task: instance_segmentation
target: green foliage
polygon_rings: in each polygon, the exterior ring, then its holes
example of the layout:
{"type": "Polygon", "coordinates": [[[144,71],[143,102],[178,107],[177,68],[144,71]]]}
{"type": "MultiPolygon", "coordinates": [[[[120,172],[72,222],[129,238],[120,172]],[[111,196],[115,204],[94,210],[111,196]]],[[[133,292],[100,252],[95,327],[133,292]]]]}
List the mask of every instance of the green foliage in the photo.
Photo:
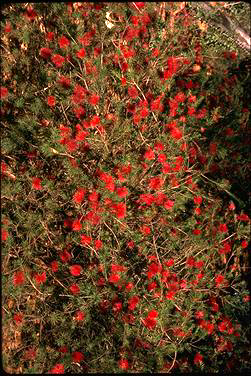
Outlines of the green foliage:
{"type": "MultiPolygon", "coordinates": [[[[249,104],[245,96],[250,77],[245,71],[237,72],[243,53],[234,54],[231,37],[208,25],[208,32],[203,32],[196,21],[204,16],[193,4],[171,3],[130,3],[51,3],[11,5],[3,8],[2,69],[1,85],[2,157],[2,283],[3,287],[4,367],[9,373],[60,373],[60,367],[69,373],[172,372],[216,372],[246,370],[250,365],[250,324],[248,318],[248,246],[250,219],[248,208],[249,154],[248,136],[249,104]],[[65,59],[61,67],[52,59],[58,54],[65,59]],[[70,46],[61,46],[63,36],[68,39],[70,46]],[[77,55],[83,47],[86,53],[82,59],[77,55]],[[114,26],[109,28],[106,22],[109,17],[114,26]]],[[[226,12],[240,22],[245,18],[246,5],[238,4],[227,7],[226,12]]]]}

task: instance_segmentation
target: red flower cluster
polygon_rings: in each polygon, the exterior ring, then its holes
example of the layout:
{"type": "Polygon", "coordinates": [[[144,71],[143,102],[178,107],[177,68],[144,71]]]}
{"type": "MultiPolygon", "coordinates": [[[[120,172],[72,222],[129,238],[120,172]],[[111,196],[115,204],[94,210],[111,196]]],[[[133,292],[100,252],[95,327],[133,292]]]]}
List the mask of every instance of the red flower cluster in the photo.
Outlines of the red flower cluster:
{"type": "Polygon", "coordinates": [[[74,276],[78,276],[80,275],[82,271],[82,267],[80,265],[76,264],[74,266],[73,264],[70,268],[70,273],[74,276]]]}
{"type": "Polygon", "coordinates": [[[73,198],[73,200],[74,202],[79,204],[83,201],[86,191],[85,189],[81,188],[80,188],[74,193],[73,198]]]}
{"type": "Polygon", "coordinates": [[[42,283],[46,282],[46,272],[41,273],[43,274],[35,274],[35,280],[37,284],[44,284],[42,283]]]}
{"type": "Polygon", "coordinates": [[[23,272],[21,271],[16,271],[15,273],[14,271],[13,282],[14,286],[16,286],[24,284],[25,280],[25,276],[23,272]]]}
{"type": "Polygon", "coordinates": [[[59,44],[60,48],[65,48],[69,46],[70,45],[70,41],[64,36],[62,36],[59,40],[59,44]]]}
{"type": "Polygon", "coordinates": [[[158,312],[155,310],[153,310],[149,312],[147,317],[144,319],[142,321],[144,325],[145,326],[149,329],[151,330],[155,328],[156,324],[157,324],[156,319],[158,315],[158,312]]]}
{"type": "Polygon", "coordinates": [[[43,188],[41,185],[42,179],[34,177],[32,180],[32,188],[36,190],[42,190],[43,188]]]}
{"type": "Polygon", "coordinates": [[[56,67],[60,67],[58,68],[62,67],[63,64],[65,60],[65,58],[58,54],[54,54],[56,55],[53,55],[51,59],[52,61],[56,66],[56,67]]]}

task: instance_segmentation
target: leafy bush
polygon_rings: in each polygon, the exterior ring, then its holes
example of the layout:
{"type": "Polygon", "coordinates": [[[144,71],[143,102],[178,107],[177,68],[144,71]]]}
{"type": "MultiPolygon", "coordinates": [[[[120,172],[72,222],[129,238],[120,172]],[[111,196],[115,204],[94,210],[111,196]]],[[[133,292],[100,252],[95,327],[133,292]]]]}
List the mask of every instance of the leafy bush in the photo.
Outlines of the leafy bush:
{"type": "Polygon", "coordinates": [[[126,372],[210,372],[248,370],[250,366],[250,324],[248,319],[250,250],[248,246],[250,225],[247,184],[250,174],[248,127],[250,104],[246,97],[247,73],[238,74],[239,51],[208,50],[204,32],[195,22],[184,3],[88,3],[20,4],[8,6],[2,9],[1,104],[2,126],[2,216],[4,369],[8,372],[37,373],[126,372]]]}

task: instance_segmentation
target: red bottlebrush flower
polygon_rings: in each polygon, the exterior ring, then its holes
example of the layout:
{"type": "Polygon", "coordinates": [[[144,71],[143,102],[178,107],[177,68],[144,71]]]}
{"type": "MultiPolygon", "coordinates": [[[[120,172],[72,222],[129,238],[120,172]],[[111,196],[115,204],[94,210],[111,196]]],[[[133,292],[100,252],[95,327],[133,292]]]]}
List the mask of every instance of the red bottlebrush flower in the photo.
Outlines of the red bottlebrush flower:
{"type": "Polygon", "coordinates": [[[135,245],[134,241],[129,241],[127,244],[128,248],[132,249],[136,246],[135,245]]]}
{"type": "Polygon", "coordinates": [[[83,48],[79,50],[76,54],[77,57],[83,59],[86,55],[86,53],[85,48],[83,48]]]}
{"type": "Polygon", "coordinates": [[[51,56],[52,52],[53,51],[49,48],[43,47],[45,48],[41,48],[39,54],[42,58],[47,59],[49,59],[51,56]]]}
{"type": "Polygon", "coordinates": [[[160,189],[163,185],[164,184],[164,180],[162,178],[158,177],[154,177],[150,179],[149,186],[152,190],[156,190],[160,189]]]}
{"type": "Polygon", "coordinates": [[[169,173],[171,168],[169,164],[164,162],[163,164],[162,162],[162,173],[165,174],[169,173]]]}
{"type": "Polygon", "coordinates": [[[52,41],[54,38],[54,32],[48,32],[46,35],[46,40],[48,41],[52,41]]]}
{"type": "Polygon", "coordinates": [[[170,134],[173,139],[178,140],[182,138],[182,133],[178,127],[175,127],[171,129],[170,134]]]}
{"type": "Polygon", "coordinates": [[[63,64],[65,60],[65,58],[58,54],[54,55],[53,55],[51,59],[52,61],[56,66],[57,67],[62,67],[63,64]]]}
{"type": "Polygon", "coordinates": [[[204,318],[204,312],[202,311],[198,311],[195,313],[195,317],[198,319],[200,319],[204,318]]]}
{"type": "Polygon", "coordinates": [[[4,87],[0,87],[0,99],[6,99],[8,95],[8,89],[4,87]]]}
{"type": "Polygon", "coordinates": [[[12,31],[12,28],[10,22],[6,22],[5,28],[4,31],[6,33],[8,33],[12,31]]]}
{"type": "Polygon", "coordinates": [[[65,48],[69,46],[70,45],[70,41],[64,36],[59,39],[59,44],[60,48],[65,48]]]}
{"type": "Polygon", "coordinates": [[[194,211],[196,215],[200,215],[201,213],[201,209],[199,208],[195,208],[194,211]]]}
{"type": "Polygon", "coordinates": [[[152,57],[158,57],[160,53],[159,49],[155,48],[156,49],[153,49],[152,53],[152,57]]]}
{"type": "Polygon", "coordinates": [[[237,216],[237,219],[243,221],[248,221],[246,222],[250,221],[250,219],[248,215],[246,214],[241,214],[237,216]]]}
{"type": "Polygon", "coordinates": [[[84,355],[80,352],[77,351],[73,352],[72,357],[73,362],[79,363],[84,359],[84,355]]]}
{"type": "Polygon", "coordinates": [[[158,161],[163,164],[164,163],[166,162],[166,155],[164,154],[159,154],[158,157],[158,161]]]}
{"type": "Polygon", "coordinates": [[[245,240],[244,239],[241,243],[241,247],[244,249],[247,248],[248,244],[249,243],[245,240]]]}
{"type": "Polygon", "coordinates": [[[199,229],[194,229],[193,232],[194,235],[200,235],[201,234],[201,230],[199,229]]]}
{"type": "Polygon", "coordinates": [[[50,107],[54,107],[56,103],[55,97],[54,96],[50,96],[47,98],[47,102],[50,107]]]}
{"type": "Polygon", "coordinates": [[[93,192],[88,196],[88,200],[91,202],[98,202],[99,196],[99,194],[98,193],[94,191],[95,192],[93,192]]]}
{"type": "Polygon", "coordinates": [[[41,273],[43,274],[35,274],[35,280],[37,284],[44,284],[42,283],[46,282],[46,272],[41,273]]]}
{"type": "Polygon", "coordinates": [[[97,250],[101,249],[102,245],[102,241],[98,239],[97,238],[94,242],[94,248],[97,250]]]}
{"type": "Polygon", "coordinates": [[[90,245],[92,240],[92,238],[83,234],[81,236],[81,243],[84,245],[90,245]]]}
{"type": "Polygon", "coordinates": [[[151,231],[150,227],[146,226],[147,225],[142,225],[140,229],[140,231],[144,234],[142,235],[146,235],[146,236],[150,234],[151,232],[151,231]]]}
{"type": "Polygon", "coordinates": [[[164,193],[161,192],[157,193],[157,194],[155,198],[155,201],[154,201],[156,205],[162,206],[167,199],[166,195],[164,193]]]}
{"type": "Polygon", "coordinates": [[[194,199],[194,203],[197,205],[201,205],[202,201],[202,197],[200,196],[195,196],[194,199]]]}
{"type": "Polygon", "coordinates": [[[79,293],[80,291],[80,289],[78,285],[76,284],[72,284],[74,285],[71,285],[69,289],[70,289],[71,293],[74,294],[74,295],[79,293]]]}
{"type": "Polygon", "coordinates": [[[15,273],[14,271],[13,282],[14,286],[16,286],[24,284],[25,280],[25,276],[23,272],[21,271],[16,271],[15,273]]]}
{"type": "Polygon", "coordinates": [[[81,220],[76,219],[78,220],[74,220],[72,226],[72,230],[75,231],[80,231],[82,229],[82,225],[80,221],[81,220]]]}
{"type": "Polygon", "coordinates": [[[73,264],[70,268],[70,273],[74,276],[78,276],[80,275],[82,271],[82,267],[80,265],[76,264],[74,266],[73,264]]]}
{"type": "MultiPolygon", "coordinates": [[[[148,284],[147,289],[149,292],[155,290],[157,286],[157,283],[154,281],[148,284]]],[[[149,271],[149,275],[151,278],[153,273],[151,271],[150,273],[149,271]]]]}
{"type": "Polygon", "coordinates": [[[127,370],[129,368],[129,364],[127,359],[123,359],[119,360],[119,368],[123,370],[127,370]]]}
{"type": "Polygon", "coordinates": [[[114,312],[118,312],[122,310],[122,302],[116,302],[113,304],[113,308],[112,308],[114,312]]]}
{"type": "Polygon", "coordinates": [[[129,282],[125,287],[128,292],[131,291],[134,287],[133,283],[131,282],[129,282]]]}
{"type": "Polygon", "coordinates": [[[126,84],[126,78],[125,77],[121,77],[121,82],[122,86],[125,86],[126,84]]]}
{"type": "Polygon", "coordinates": [[[123,198],[127,196],[128,195],[128,191],[126,187],[118,187],[117,186],[116,191],[119,197],[123,198]]]}
{"type": "Polygon", "coordinates": [[[98,104],[100,99],[100,96],[96,95],[97,94],[92,94],[89,99],[89,103],[94,106],[98,104]]]}
{"type": "Polygon", "coordinates": [[[74,193],[73,197],[73,201],[76,203],[80,203],[79,204],[83,201],[85,193],[86,193],[86,190],[82,188],[80,188],[74,193]]]}
{"type": "Polygon", "coordinates": [[[111,266],[111,271],[114,272],[124,272],[126,269],[123,265],[113,264],[111,266]]]}
{"type": "Polygon", "coordinates": [[[58,262],[56,261],[52,261],[50,265],[53,272],[57,272],[58,270],[58,262]]]}
{"type": "Polygon", "coordinates": [[[116,274],[111,274],[109,278],[109,282],[111,283],[115,283],[119,281],[120,279],[120,275],[116,274]]]}
{"type": "Polygon", "coordinates": [[[41,185],[42,179],[39,178],[35,178],[35,176],[32,180],[32,188],[36,190],[42,190],[43,188],[41,185]]]}
{"type": "Polygon", "coordinates": [[[63,251],[60,255],[60,260],[61,258],[62,262],[67,262],[71,260],[71,255],[67,250],[63,250],[63,251]]]}
{"type": "Polygon", "coordinates": [[[195,265],[195,259],[193,257],[189,257],[186,262],[186,265],[189,267],[194,267],[195,265]]]}
{"type": "Polygon", "coordinates": [[[14,320],[17,325],[20,325],[22,323],[23,319],[23,314],[21,313],[15,313],[13,317],[14,320]]]}
{"type": "Polygon", "coordinates": [[[173,266],[174,265],[174,261],[175,260],[171,259],[166,262],[165,263],[166,266],[169,267],[173,266]]]}
{"type": "Polygon", "coordinates": [[[136,99],[138,96],[138,91],[136,87],[129,87],[128,90],[128,94],[132,99],[136,99]]]}
{"type": "Polygon", "coordinates": [[[172,209],[173,205],[174,205],[174,201],[170,200],[166,200],[168,201],[165,201],[163,207],[164,205],[164,208],[168,210],[172,209]]]}
{"type": "Polygon", "coordinates": [[[215,282],[217,287],[226,281],[225,280],[225,279],[223,275],[219,274],[215,277],[215,282]]]}
{"type": "Polygon", "coordinates": [[[68,78],[63,76],[60,76],[59,80],[57,81],[59,85],[60,84],[63,87],[67,89],[70,88],[71,82],[72,81],[68,78]]]}
{"type": "Polygon", "coordinates": [[[75,315],[75,319],[78,321],[83,321],[85,318],[85,313],[81,311],[77,311],[75,315]]]}
{"type": "Polygon", "coordinates": [[[139,197],[139,201],[142,202],[143,202],[150,206],[150,204],[151,206],[153,202],[154,204],[155,199],[153,195],[154,194],[141,194],[139,197]]]}
{"type": "Polygon", "coordinates": [[[226,224],[220,224],[219,226],[219,230],[221,233],[225,233],[229,230],[228,229],[226,224]]]}
{"type": "Polygon", "coordinates": [[[7,239],[8,237],[8,231],[4,229],[1,229],[1,239],[4,243],[7,239]]]}
{"type": "Polygon", "coordinates": [[[199,353],[197,353],[194,358],[194,364],[197,364],[202,362],[203,360],[203,356],[199,353]]]}
{"type": "Polygon", "coordinates": [[[148,317],[146,319],[142,320],[142,321],[144,325],[145,326],[149,329],[151,330],[155,328],[156,324],[157,324],[156,319],[148,317]]]}
{"type": "Polygon", "coordinates": [[[182,92],[178,92],[180,93],[177,93],[174,99],[176,101],[179,103],[183,103],[185,101],[186,97],[186,95],[182,92]]]}
{"type": "Polygon", "coordinates": [[[115,212],[118,219],[121,219],[125,217],[126,213],[126,204],[124,203],[120,203],[112,205],[113,209],[115,209],[115,212]]]}
{"type": "Polygon", "coordinates": [[[150,148],[145,152],[144,157],[145,159],[149,160],[153,160],[155,157],[154,151],[150,148]]]}
{"type": "Polygon", "coordinates": [[[229,207],[228,205],[229,210],[235,210],[235,208],[236,208],[234,203],[232,202],[230,202],[229,207]]]}
{"type": "Polygon", "coordinates": [[[63,374],[64,372],[64,365],[62,364],[56,364],[49,372],[49,373],[56,374],[63,374]]]}

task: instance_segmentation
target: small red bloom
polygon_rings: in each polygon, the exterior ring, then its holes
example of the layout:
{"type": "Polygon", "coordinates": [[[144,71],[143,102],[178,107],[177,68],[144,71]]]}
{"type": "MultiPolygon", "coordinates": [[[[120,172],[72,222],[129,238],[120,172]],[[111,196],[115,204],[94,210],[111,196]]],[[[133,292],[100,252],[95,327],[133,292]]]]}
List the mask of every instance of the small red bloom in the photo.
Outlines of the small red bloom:
{"type": "Polygon", "coordinates": [[[150,148],[145,152],[144,157],[145,159],[149,160],[153,160],[155,157],[154,151],[150,148]]]}
{"type": "Polygon", "coordinates": [[[4,87],[0,87],[0,99],[6,99],[8,95],[8,89],[4,87]]]}
{"type": "Polygon", "coordinates": [[[16,271],[15,273],[14,271],[13,282],[14,286],[16,286],[24,284],[25,280],[25,276],[23,272],[21,271],[16,271]]]}
{"type": "Polygon", "coordinates": [[[13,317],[13,318],[17,325],[20,325],[22,323],[23,319],[23,314],[21,313],[15,313],[13,317]]]}
{"type": "Polygon", "coordinates": [[[73,264],[70,268],[70,273],[74,276],[78,276],[80,275],[82,271],[82,267],[80,265],[76,264],[74,266],[73,264]]]}
{"type": "Polygon", "coordinates": [[[58,261],[52,261],[50,265],[53,272],[57,272],[58,270],[58,261]]]}
{"type": "Polygon", "coordinates": [[[199,353],[197,353],[194,358],[194,364],[201,363],[203,360],[203,356],[199,353]]]}
{"type": "Polygon", "coordinates": [[[46,282],[46,272],[41,273],[43,274],[35,274],[35,279],[37,284],[44,284],[42,283],[46,282]]]}
{"type": "Polygon", "coordinates": [[[4,32],[8,33],[12,31],[12,28],[10,22],[6,22],[6,23],[5,27],[4,32]]]}
{"type": "Polygon", "coordinates": [[[123,370],[127,370],[129,366],[128,360],[126,359],[121,359],[119,362],[119,368],[123,370]]]}
{"type": "Polygon", "coordinates": [[[194,199],[194,203],[197,205],[201,205],[202,201],[202,197],[200,196],[195,196],[194,199]]]}
{"type": "Polygon", "coordinates": [[[49,373],[56,374],[60,374],[64,373],[64,365],[62,364],[56,364],[49,372],[49,373]]]}
{"type": "Polygon", "coordinates": [[[164,206],[165,209],[169,210],[173,207],[174,203],[174,201],[170,200],[166,200],[168,201],[165,201],[163,206],[164,206]]]}
{"type": "Polygon", "coordinates": [[[215,277],[216,287],[217,285],[217,287],[225,281],[225,280],[224,276],[223,276],[219,274],[215,277]]]}
{"type": "Polygon", "coordinates": [[[46,40],[48,41],[52,41],[54,38],[54,32],[48,32],[46,35],[46,40]]]}
{"type": "Polygon", "coordinates": [[[96,239],[94,242],[94,246],[96,250],[99,250],[102,246],[102,241],[100,239],[96,239]]]}
{"type": "Polygon", "coordinates": [[[225,233],[229,230],[228,229],[226,224],[220,224],[219,227],[219,231],[223,233],[225,233]]]}
{"type": "Polygon", "coordinates": [[[64,64],[65,58],[58,54],[55,55],[53,55],[51,59],[54,64],[58,67],[62,67],[63,62],[64,64]]]}
{"type": "Polygon", "coordinates": [[[35,176],[32,180],[32,188],[36,190],[42,190],[43,188],[41,185],[42,179],[39,178],[35,178],[35,176]]]}
{"type": "Polygon", "coordinates": [[[76,320],[79,321],[83,321],[85,318],[85,313],[81,311],[77,311],[75,315],[76,320]]]}
{"type": "Polygon", "coordinates": [[[94,106],[98,104],[100,99],[100,96],[96,95],[97,94],[92,94],[89,99],[89,103],[94,106]]]}
{"type": "Polygon", "coordinates": [[[65,48],[69,46],[70,45],[70,41],[64,36],[59,39],[59,44],[60,48],[65,48]]]}
{"type": "Polygon", "coordinates": [[[80,221],[81,220],[76,219],[78,220],[74,220],[72,226],[73,231],[80,231],[82,229],[82,225],[80,221]]]}
{"type": "Polygon", "coordinates": [[[247,249],[248,244],[249,243],[245,240],[244,239],[241,243],[241,247],[245,249],[246,247],[247,249]]]}
{"type": "Polygon", "coordinates": [[[136,99],[138,96],[138,91],[136,87],[129,87],[128,90],[128,94],[132,99],[136,99]]]}
{"type": "Polygon", "coordinates": [[[83,234],[81,236],[81,243],[84,245],[90,245],[90,244],[92,240],[92,238],[83,234]]]}
{"type": "Polygon", "coordinates": [[[178,127],[175,127],[171,129],[170,133],[172,138],[178,140],[182,138],[182,133],[178,127]]]}
{"type": "Polygon", "coordinates": [[[50,107],[54,107],[56,103],[55,97],[54,96],[50,96],[47,98],[47,102],[50,107]]]}
{"type": "Polygon", "coordinates": [[[80,203],[79,204],[83,201],[85,193],[86,193],[86,190],[82,188],[80,188],[74,193],[73,197],[73,201],[76,203],[80,203]]]}
{"type": "Polygon", "coordinates": [[[152,232],[151,231],[150,227],[146,226],[147,225],[142,225],[140,229],[140,230],[144,235],[148,235],[152,232]]]}
{"type": "Polygon", "coordinates": [[[69,287],[71,288],[69,288],[72,293],[73,295],[74,293],[74,295],[79,293],[80,291],[80,289],[78,285],[76,284],[74,284],[69,287]]]}
{"type": "Polygon", "coordinates": [[[160,189],[163,185],[164,184],[164,180],[162,178],[158,177],[154,177],[150,179],[149,186],[152,190],[156,190],[160,189]]]}
{"type": "Polygon", "coordinates": [[[71,257],[70,253],[66,250],[64,250],[60,255],[60,259],[64,262],[66,262],[70,261],[71,257]]]}
{"type": "Polygon", "coordinates": [[[85,48],[80,49],[76,54],[77,56],[78,57],[82,59],[86,56],[86,53],[85,48]]]}
{"type": "Polygon", "coordinates": [[[41,57],[45,59],[49,59],[51,57],[52,51],[50,48],[44,47],[45,48],[41,48],[39,53],[41,57]]]}
{"type": "Polygon", "coordinates": [[[79,363],[84,359],[84,355],[80,352],[76,351],[77,352],[73,352],[72,356],[72,360],[77,363],[79,363]]]}
{"type": "Polygon", "coordinates": [[[109,282],[111,283],[115,283],[119,281],[120,279],[120,275],[116,274],[111,274],[109,278],[109,282]]]}

